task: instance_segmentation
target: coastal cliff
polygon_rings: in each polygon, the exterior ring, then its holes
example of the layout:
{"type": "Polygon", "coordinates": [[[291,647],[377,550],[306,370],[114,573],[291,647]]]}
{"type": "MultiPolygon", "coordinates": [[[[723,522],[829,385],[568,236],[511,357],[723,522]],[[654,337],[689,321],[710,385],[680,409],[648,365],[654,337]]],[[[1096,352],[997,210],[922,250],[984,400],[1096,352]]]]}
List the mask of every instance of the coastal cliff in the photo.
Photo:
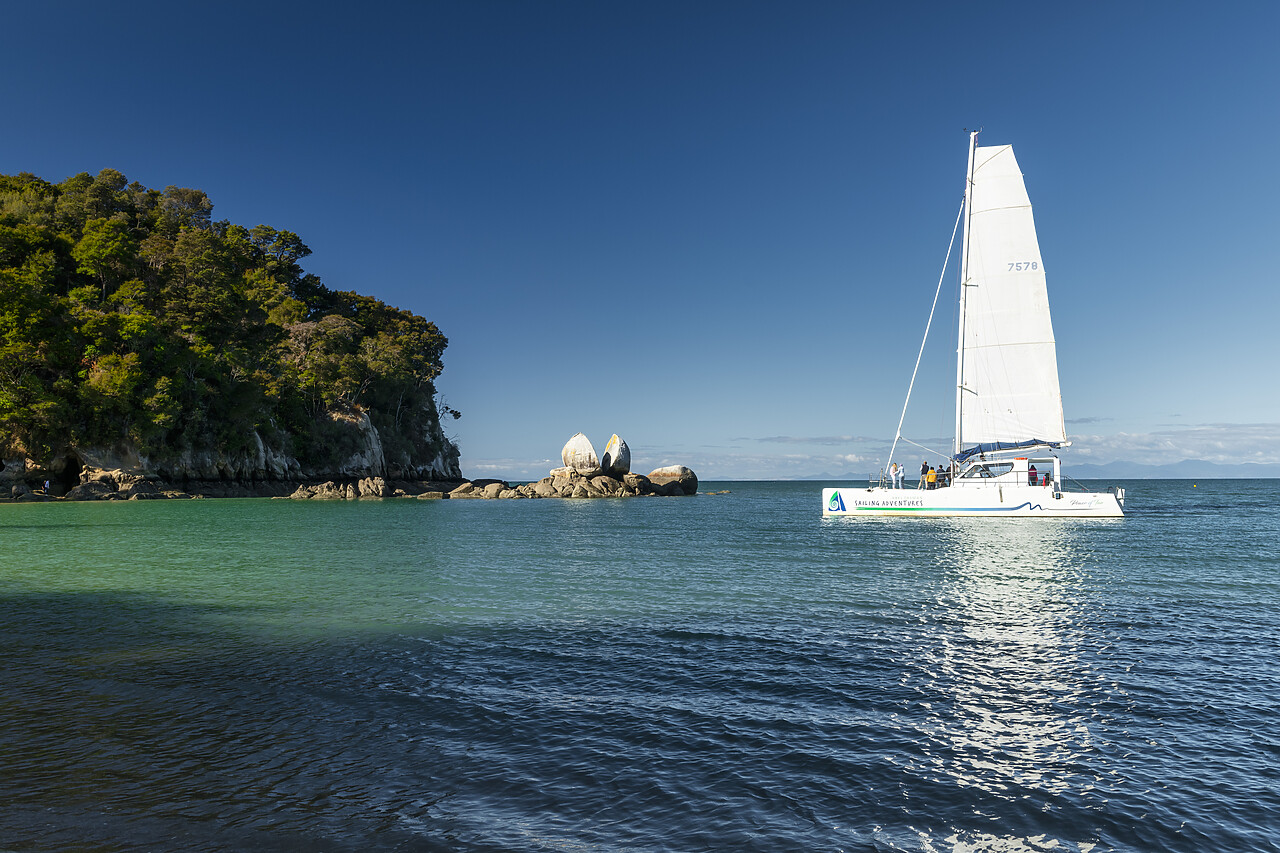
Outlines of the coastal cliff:
{"type": "MultiPolygon", "coordinates": [[[[401,491],[413,494],[432,489],[452,488],[463,481],[457,448],[438,429],[422,437],[416,456],[403,452],[389,460],[379,433],[365,411],[350,416],[332,417],[331,429],[344,431],[346,452],[323,459],[300,459],[280,447],[292,437],[278,434],[271,445],[255,432],[252,436],[254,446],[250,451],[230,452],[219,447],[151,455],[129,445],[112,448],[64,448],[54,459],[43,462],[22,458],[4,460],[0,473],[0,499],[36,500],[48,498],[83,500],[203,497],[287,496],[305,484],[338,483],[353,488],[353,497],[361,495],[360,481],[376,480],[396,482],[401,491]]],[[[386,492],[365,486],[363,496],[391,496],[394,488],[386,492]]]]}
{"type": "Polygon", "coordinates": [[[251,228],[212,219],[213,205],[202,191],[178,187],[151,190],[108,168],[95,176],[80,174],[55,184],[27,174],[0,178],[0,497],[94,497],[154,494],[287,494],[301,483],[332,480],[350,482],[376,477],[409,481],[461,481],[458,449],[444,434],[440,416],[460,416],[435,396],[447,338],[425,318],[354,292],[332,290],[300,266],[311,251],[296,234],[261,224],[251,228]]]}

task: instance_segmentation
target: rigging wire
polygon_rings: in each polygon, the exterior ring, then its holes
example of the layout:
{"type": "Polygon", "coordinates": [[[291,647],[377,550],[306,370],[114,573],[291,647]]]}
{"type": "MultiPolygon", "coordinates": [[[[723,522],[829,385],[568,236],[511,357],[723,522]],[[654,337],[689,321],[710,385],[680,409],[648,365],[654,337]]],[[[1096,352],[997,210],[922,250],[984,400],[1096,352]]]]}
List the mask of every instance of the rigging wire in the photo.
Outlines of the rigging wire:
{"type": "Polygon", "coordinates": [[[934,454],[944,458],[950,458],[948,452],[944,451],[937,451],[937,450],[918,443],[904,437],[901,439],[904,443],[912,445],[930,454],[934,454]]]}
{"type": "MultiPolygon", "coordinates": [[[[893,444],[886,465],[892,462],[898,441],[903,440],[901,430],[928,336],[943,282],[956,236],[963,215],[965,203],[962,199],[945,258],[928,320],[909,386],[893,444]]],[[[907,441],[912,444],[916,443],[907,441]]]]}

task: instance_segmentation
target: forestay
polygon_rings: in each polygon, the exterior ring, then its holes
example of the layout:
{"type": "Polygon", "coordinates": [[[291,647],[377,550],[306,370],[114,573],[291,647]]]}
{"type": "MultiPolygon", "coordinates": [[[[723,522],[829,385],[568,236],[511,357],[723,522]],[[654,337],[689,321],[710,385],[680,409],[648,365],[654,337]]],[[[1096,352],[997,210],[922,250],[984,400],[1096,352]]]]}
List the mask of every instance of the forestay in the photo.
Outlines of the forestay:
{"type": "Polygon", "coordinates": [[[1039,441],[1056,443],[1066,441],[1056,360],[1055,341],[1049,311],[1045,276],[1028,195],[1011,146],[975,148],[967,254],[967,281],[963,324],[960,429],[959,442],[968,447],[978,443],[1039,441]]]}

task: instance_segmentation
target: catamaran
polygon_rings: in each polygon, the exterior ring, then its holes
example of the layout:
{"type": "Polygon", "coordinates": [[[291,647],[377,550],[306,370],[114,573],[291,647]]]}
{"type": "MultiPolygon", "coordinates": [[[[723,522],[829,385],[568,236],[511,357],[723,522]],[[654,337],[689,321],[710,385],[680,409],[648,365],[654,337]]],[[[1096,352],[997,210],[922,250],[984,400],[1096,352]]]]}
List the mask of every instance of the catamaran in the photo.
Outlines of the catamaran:
{"type": "MultiPolygon", "coordinates": [[[[1029,198],[1011,146],[978,147],[975,131],[970,134],[966,189],[962,211],[964,226],[961,252],[954,446],[948,460],[926,484],[923,472],[919,489],[896,488],[882,478],[866,488],[850,487],[823,489],[824,516],[948,516],[1123,517],[1124,490],[1116,487],[1106,493],[1064,490],[1061,461],[1055,451],[1070,445],[1066,435],[1044,267],[1040,254],[1029,198]]],[[[889,459],[902,437],[902,418],[889,459]]]]}

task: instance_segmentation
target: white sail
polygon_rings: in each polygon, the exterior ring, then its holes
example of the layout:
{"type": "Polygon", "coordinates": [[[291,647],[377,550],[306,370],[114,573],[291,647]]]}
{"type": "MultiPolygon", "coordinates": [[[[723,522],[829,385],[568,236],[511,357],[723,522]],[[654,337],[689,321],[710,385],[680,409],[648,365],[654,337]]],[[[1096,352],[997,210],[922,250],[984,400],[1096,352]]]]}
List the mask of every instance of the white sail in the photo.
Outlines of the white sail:
{"type": "Polygon", "coordinates": [[[1057,367],[1055,342],[1049,311],[1044,267],[1039,250],[1030,202],[1011,146],[975,148],[970,204],[961,362],[961,413],[958,439],[965,447],[995,442],[1016,443],[1034,440],[1059,443],[1066,440],[1057,367]]]}

